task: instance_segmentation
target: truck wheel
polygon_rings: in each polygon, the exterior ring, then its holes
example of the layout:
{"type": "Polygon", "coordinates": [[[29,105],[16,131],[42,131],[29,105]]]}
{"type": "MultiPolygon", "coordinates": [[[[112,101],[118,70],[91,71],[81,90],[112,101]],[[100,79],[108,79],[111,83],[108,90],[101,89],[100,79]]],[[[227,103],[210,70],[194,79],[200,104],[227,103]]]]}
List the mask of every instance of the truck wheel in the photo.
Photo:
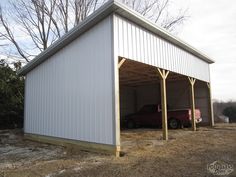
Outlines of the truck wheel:
{"type": "Polygon", "coordinates": [[[180,125],[178,120],[174,118],[172,118],[168,121],[169,127],[169,128],[174,129],[175,129],[179,128],[179,124],[180,125]]]}
{"type": "Polygon", "coordinates": [[[131,129],[135,128],[135,124],[133,120],[129,120],[127,123],[127,128],[131,129]]]}

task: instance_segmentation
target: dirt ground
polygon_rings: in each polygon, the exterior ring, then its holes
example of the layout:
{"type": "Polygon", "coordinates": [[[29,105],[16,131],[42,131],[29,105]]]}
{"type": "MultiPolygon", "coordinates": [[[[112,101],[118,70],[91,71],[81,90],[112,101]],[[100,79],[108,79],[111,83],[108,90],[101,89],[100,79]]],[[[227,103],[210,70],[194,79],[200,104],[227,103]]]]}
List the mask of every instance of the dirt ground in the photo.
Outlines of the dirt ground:
{"type": "Polygon", "coordinates": [[[67,177],[94,176],[105,177],[124,176],[147,177],[151,176],[168,177],[206,177],[214,176],[207,170],[207,166],[215,161],[221,161],[231,165],[234,170],[229,176],[236,177],[236,124],[217,124],[214,128],[200,127],[197,132],[193,132],[189,129],[169,130],[169,141],[166,142],[161,139],[162,130],[152,129],[144,129],[128,130],[122,131],[121,136],[122,157],[116,158],[112,156],[86,152],[83,151],[73,152],[62,147],[28,141],[23,139],[23,133],[19,130],[10,131],[8,130],[0,131],[0,177],[67,177]]]}

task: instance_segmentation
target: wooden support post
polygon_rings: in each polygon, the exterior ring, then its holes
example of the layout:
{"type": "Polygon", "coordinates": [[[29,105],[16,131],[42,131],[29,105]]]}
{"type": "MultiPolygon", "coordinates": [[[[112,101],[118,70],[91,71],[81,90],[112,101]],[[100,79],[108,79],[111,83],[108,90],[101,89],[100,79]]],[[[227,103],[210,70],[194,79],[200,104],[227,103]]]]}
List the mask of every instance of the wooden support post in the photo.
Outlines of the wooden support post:
{"type": "Polygon", "coordinates": [[[211,91],[211,87],[210,83],[207,83],[208,89],[208,98],[209,112],[209,123],[211,127],[214,127],[214,116],[213,109],[212,100],[211,91]]]}
{"type": "Polygon", "coordinates": [[[122,58],[120,62],[118,64],[118,69],[120,69],[122,65],[123,65],[126,60],[127,59],[122,58]]]}
{"type": "Polygon", "coordinates": [[[193,131],[196,131],[196,127],[195,116],[195,101],[194,90],[194,86],[196,79],[189,77],[188,78],[190,83],[191,97],[191,114],[192,128],[193,131]]]}
{"type": "Polygon", "coordinates": [[[121,66],[123,65],[126,60],[127,59],[123,58],[119,61],[119,57],[118,59],[117,68],[116,67],[115,74],[115,106],[116,104],[115,109],[116,120],[115,125],[115,138],[116,144],[119,144],[119,146],[117,146],[116,153],[116,157],[119,157],[120,155],[120,119],[121,121],[120,112],[120,77],[119,79],[120,75],[121,74],[119,74],[121,66]]]}
{"type": "Polygon", "coordinates": [[[158,72],[161,82],[160,81],[161,85],[161,98],[162,114],[162,124],[163,136],[163,140],[168,140],[168,130],[167,113],[167,106],[166,89],[166,80],[168,76],[169,72],[169,71],[162,69],[157,68],[158,72]]]}

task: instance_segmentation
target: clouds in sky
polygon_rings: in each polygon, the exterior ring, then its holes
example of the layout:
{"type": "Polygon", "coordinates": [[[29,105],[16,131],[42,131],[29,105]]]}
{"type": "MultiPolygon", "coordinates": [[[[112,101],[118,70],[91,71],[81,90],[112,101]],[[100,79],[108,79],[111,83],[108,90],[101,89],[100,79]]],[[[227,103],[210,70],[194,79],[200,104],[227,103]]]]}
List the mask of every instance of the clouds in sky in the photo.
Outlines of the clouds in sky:
{"type": "Polygon", "coordinates": [[[178,36],[184,40],[209,56],[217,63],[211,65],[211,75],[213,98],[220,100],[226,101],[231,100],[236,100],[236,0],[226,0],[228,1],[220,0],[188,0],[190,1],[182,0],[175,0],[174,3],[178,6],[185,8],[189,8],[189,13],[190,17],[182,29],[178,36]]]}

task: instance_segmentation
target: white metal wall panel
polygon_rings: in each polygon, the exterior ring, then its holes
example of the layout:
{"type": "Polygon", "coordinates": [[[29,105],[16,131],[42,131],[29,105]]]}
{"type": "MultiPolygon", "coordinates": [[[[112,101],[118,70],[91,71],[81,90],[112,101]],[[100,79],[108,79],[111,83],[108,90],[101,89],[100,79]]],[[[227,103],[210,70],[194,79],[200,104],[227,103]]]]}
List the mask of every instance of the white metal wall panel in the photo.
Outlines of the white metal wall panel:
{"type": "Polygon", "coordinates": [[[209,99],[208,94],[208,89],[206,83],[200,82],[197,81],[195,85],[195,104],[197,109],[198,107],[201,111],[201,113],[203,120],[201,121],[205,122],[209,122],[209,111],[210,107],[209,109],[208,97],[209,99]]]}
{"type": "MultiPolygon", "coordinates": [[[[154,84],[152,85],[146,85],[133,88],[132,87],[120,88],[121,106],[121,113],[122,117],[128,114],[133,113],[138,110],[143,106],[147,104],[160,104],[161,102],[160,89],[159,84],[154,84]],[[134,97],[133,95],[136,88],[136,94],[134,97]],[[136,109],[133,107],[137,107],[136,109]]],[[[188,81],[177,81],[175,82],[167,82],[167,103],[170,109],[190,109],[190,87],[188,81]]],[[[203,122],[208,122],[209,115],[208,114],[209,107],[208,106],[208,96],[206,83],[201,82],[197,81],[195,85],[195,104],[196,108],[200,109],[203,120],[203,122]]]]}
{"type": "Polygon", "coordinates": [[[161,102],[160,93],[160,89],[159,84],[151,84],[153,85],[149,85],[141,86],[137,87],[137,108],[138,110],[144,106],[144,105],[149,104],[160,104],[161,102]]]}
{"type": "Polygon", "coordinates": [[[156,104],[160,103],[160,92],[159,85],[157,84],[153,84],[149,85],[134,87],[121,87],[120,90],[120,115],[122,120],[126,115],[131,114],[137,112],[140,108],[146,104],[156,104]]]}
{"type": "Polygon", "coordinates": [[[26,79],[25,124],[25,132],[30,133],[91,142],[107,144],[115,144],[114,135],[113,103],[112,99],[113,95],[112,61],[112,18],[109,17],[102,21],[64,48],[51,57],[43,63],[27,74],[26,79]]]}
{"type": "Polygon", "coordinates": [[[167,102],[170,108],[173,109],[177,109],[190,108],[190,90],[188,81],[187,80],[185,81],[167,82],[167,102]]]}
{"type": "Polygon", "coordinates": [[[119,56],[123,57],[144,63],[154,66],[169,70],[180,74],[190,76],[203,81],[209,82],[209,64],[202,60],[172,44],[152,33],[133,23],[117,15],[114,15],[114,23],[115,39],[114,43],[117,48],[115,48],[116,52],[119,56]]]}
{"type": "MultiPolygon", "coordinates": [[[[171,109],[177,109],[186,108],[190,108],[190,90],[188,81],[177,81],[175,82],[167,82],[167,102],[171,109]]],[[[201,81],[196,81],[195,88],[195,107],[199,109],[200,109],[203,120],[203,122],[207,122],[209,117],[208,112],[209,109],[208,104],[208,95],[206,83],[200,82],[201,81]]]]}
{"type": "Polygon", "coordinates": [[[122,119],[127,115],[135,112],[136,108],[135,108],[136,106],[136,102],[135,104],[136,99],[136,95],[135,92],[136,94],[135,88],[129,87],[121,87],[120,90],[120,119],[122,119]]]}

